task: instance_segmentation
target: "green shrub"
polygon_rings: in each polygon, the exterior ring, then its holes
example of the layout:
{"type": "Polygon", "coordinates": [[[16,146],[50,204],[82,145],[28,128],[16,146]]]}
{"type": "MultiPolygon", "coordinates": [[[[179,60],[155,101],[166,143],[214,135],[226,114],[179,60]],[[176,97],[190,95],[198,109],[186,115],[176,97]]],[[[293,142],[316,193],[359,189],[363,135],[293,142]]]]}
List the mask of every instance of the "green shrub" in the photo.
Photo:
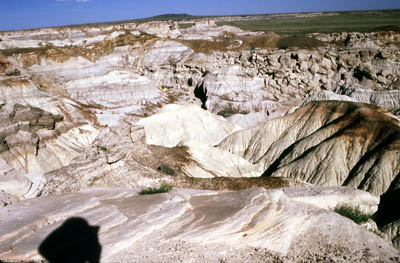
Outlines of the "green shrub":
{"type": "Polygon", "coordinates": [[[221,116],[225,118],[226,118],[235,114],[240,114],[245,115],[249,113],[250,112],[240,111],[236,111],[232,109],[225,109],[223,110],[218,112],[217,115],[221,116]]]}
{"type": "Polygon", "coordinates": [[[153,194],[164,193],[169,192],[172,188],[171,186],[167,185],[162,185],[158,188],[153,188],[151,187],[143,189],[138,193],[141,195],[146,195],[153,194]]]}
{"type": "Polygon", "coordinates": [[[353,207],[349,205],[345,204],[340,204],[335,207],[334,212],[335,212],[341,215],[350,219],[356,223],[359,224],[366,222],[370,219],[372,215],[371,214],[367,214],[361,211],[362,210],[358,207],[360,206],[353,207]]]}

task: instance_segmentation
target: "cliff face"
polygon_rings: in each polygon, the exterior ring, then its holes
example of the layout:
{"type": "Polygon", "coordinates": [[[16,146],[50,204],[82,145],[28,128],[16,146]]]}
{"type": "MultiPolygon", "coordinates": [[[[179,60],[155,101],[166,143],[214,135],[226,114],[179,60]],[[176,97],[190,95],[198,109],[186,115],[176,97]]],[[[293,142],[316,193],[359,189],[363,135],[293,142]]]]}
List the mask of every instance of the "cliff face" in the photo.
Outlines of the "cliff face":
{"type": "Polygon", "coordinates": [[[163,229],[166,240],[173,237],[175,247],[192,242],[202,249],[207,250],[212,242],[216,243],[215,253],[226,253],[225,241],[244,252],[260,248],[266,253],[247,258],[230,258],[239,262],[278,258],[284,261],[302,259],[301,252],[294,244],[299,241],[311,255],[303,255],[303,259],[332,257],[337,247],[344,256],[351,254],[340,244],[343,239],[349,239],[348,246],[360,252],[354,254],[354,261],[378,259],[396,262],[396,252],[380,239],[327,210],[343,203],[361,207],[370,213],[377,210],[377,225],[395,245],[399,244],[399,214],[389,212],[398,198],[400,148],[399,101],[400,69],[399,32],[324,34],[307,35],[319,45],[308,49],[279,49],[279,34],[247,32],[232,26],[218,26],[211,20],[195,20],[193,26],[182,30],[176,22],[160,22],[67,28],[54,28],[0,33],[0,205],[10,205],[8,228],[2,228],[4,245],[0,247],[0,259],[39,259],[34,249],[40,237],[24,231],[32,226],[39,227],[43,238],[70,216],[86,216],[94,224],[105,221],[106,229],[99,235],[105,247],[104,257],[111,260],[123,258],[128,248],[140,252],[142,244],[154,246],[165,252],[169,247],[156,242],[154,228],[163,229]],[[178,190],[167,197],[141,198],[132,189],[164,185],[208,191],[178,190]],[[33,208],[21,217],[32,218],[43,212],[54,221],[49,228],[40,221],[20,221],[21,230],[10,228],[21,208],[30,204],[33,208]],[[130,201],[149,208],[134,216],[124,208],[130,201]],[[322,239],[313,240],[327,222],[331,228],[322,239]],[[54,210],[63,202],[72,203],[66,213],[54,210]],[[271,188],[304,187],[281,190],[244,189],[255,187],[271,188]],[[163,214],[155,210],[164,206],[173,209],[163,214]],[[363,248],[356,244],[358,239],[368,240],[363,248]],[[369,254],[365,252],[378,244],[381,248],[369,254]],[[341,238],[333,238],[344,224],[341,238]],[[123,238],[115,237],[123,230],[128,230],[123,238]],[[18,249],[9,250],[9,244],[17,244],[18,249]],[[244,190],[240,192],[223,192],[227,190],[244,190]],[[118,250],[111,245],[118,241],[118,250]],[[106,188],[100,191],[90,188],[106,188]]]}

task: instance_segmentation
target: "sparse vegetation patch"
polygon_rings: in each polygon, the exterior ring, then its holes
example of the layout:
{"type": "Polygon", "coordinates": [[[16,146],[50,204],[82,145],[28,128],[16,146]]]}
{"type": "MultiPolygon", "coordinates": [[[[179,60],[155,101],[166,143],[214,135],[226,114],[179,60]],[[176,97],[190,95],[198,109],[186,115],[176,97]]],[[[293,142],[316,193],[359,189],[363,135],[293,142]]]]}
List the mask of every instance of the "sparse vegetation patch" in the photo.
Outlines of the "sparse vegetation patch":
{"type": "Polygon", "coordinates": [[[345,204],[340,204],[335,207],[334,212],[335,212],[341,215],[350,219],[356,223],[359,224],[363,223],[368,221],[372,216],[371,214],[367,214],[361,211],[360,207],[356,206],[357,207],[353,207],[349,205],[345,204]]]}
{"type": "Polygon", "coordinates": [[[139,193],[141,195],[147,195],[154,194],[165,193],[169,192],[172,188],[171,186],[167,185],[161,185],[160,187],[156,188],[149,187],[149,188],[142,189],[139,193]]]}

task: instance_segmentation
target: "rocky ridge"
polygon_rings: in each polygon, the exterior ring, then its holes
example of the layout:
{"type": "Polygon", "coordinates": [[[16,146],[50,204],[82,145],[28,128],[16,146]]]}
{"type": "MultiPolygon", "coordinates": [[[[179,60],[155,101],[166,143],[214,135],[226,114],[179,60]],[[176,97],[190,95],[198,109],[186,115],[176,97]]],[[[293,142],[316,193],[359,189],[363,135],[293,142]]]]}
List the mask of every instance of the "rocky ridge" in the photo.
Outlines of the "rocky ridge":
{"type": "MultiPolygon", "coordinates": [[[[99,232],[99,239],[102,245],[101,254],[102,262],[123,262],[148,260],[149,255],[146,248],[150,248],[157,253],[152,253],[151,259],[160,262],[168,262],[172,260],[187,260],[219,262],[221,259],[239,263],[242,259],[235,251],[247,254],[247,259],[256,261],[267,260],[278,260],[286,262],[300,262],[300,258],[307,261],[320,260],[329,261],[334,260],[368,262],[375,261],[396,262],[399,253],[377,236],[361,228],[349,220],[327,210],[293,200],[281,190],[266,191],[260,187],[234,192],[219,192],[184,190],[177,189],[168,194],[148,196],[138,196],[134,191],[125,189],[89,190],[76,194],[27,200],[11,207],[0,208],[5,215],[19,214],[23,210],[24,217],[16,221],[8,217],[2,219],[2,235],[0,250],[0,257],[12,260],[37,260],[41,259],[36,250],[43,238],[59,226],[68,216],[73,215],[87,219],[90,225],[101,225],[99,232]],[[345,244],[351,244],[352,254],[347,246],[343,246],[343,240],[347,240],[345,244]],[[191,250],[194,246],[199,249],[191,250]]],[[[294,195],[302,195],[310,190],[306,188],[296,190],[294,195]]],[[[374,198],[368,197],[359,203],[366,204],[374,198]]],[[[342,196],[339,189],[329,194],[342,196]]]]}
{"type": "Polygon", "coordinates": [[[387,191],[392,181],[398,180],[399,168],[398,161],[399,129],[399,122],[381,109],[358,103],[329,101],[330,102],[312,102],[292,113],[287,116],[268,121],[263,124],[247,130],[239,131],[227,137],[220,143],[219,147],[241,156],[255,164],[261,164],[265,170],[263,176],[277,176],[290,177],[318,185],[345,185],[362,189],[380,195],[387,191]]]}

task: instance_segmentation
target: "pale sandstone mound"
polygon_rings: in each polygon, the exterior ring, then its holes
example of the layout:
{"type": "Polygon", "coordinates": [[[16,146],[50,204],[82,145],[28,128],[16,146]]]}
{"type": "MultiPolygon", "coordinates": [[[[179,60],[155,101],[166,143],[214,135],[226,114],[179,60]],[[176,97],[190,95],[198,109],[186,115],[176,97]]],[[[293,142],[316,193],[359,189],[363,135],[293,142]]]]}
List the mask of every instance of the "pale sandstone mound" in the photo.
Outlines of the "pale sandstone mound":
{"type": "MultiPolygon", "coordinates": [[[[0,231],[0,259],[5,260],[41,260],[37,250],[43,240],[66,220],[71,217],[78,217],[88,221],[90,226],[99,226],[98,236],[101,247],[101,262],[121,262],[144,261],[169,262],[178,260],[196,262],[218,262],[225,260],[232,262],[250,261],[254,262],[279,260],[285,262],[300,262],[320,259],[326,261],[373,262],[377,261],[395,262],[400,255],[397,251],[376,235],[363,229],[349,220],[329,211],[307,204],[291,200],[281,189],[268,191],[261,188],[253,188],[247,190],[232,192],[219,192],[184,190],[175,189],[171,193],[148,196],[138,196],[135,191],[122,189],[95,189],[67,195],[27,200],[13,206],[0,208],[2,224],[0,231]]],[[[74,235],[83,235],[81,230],[79,233],[67,233],[74,235]]]]}
{"type": "Polygon", "coordinates": [[[217,144],[228,135],[240,129],[241,128],[220,117],[206,111],[195,105],[175,105],[171,104],[166,106],[158,113],[150,117],[143,119],[137,123],[139,125],[143,125],[145,130],[147,144],[157,145],[167,147],[173,147],[179,145],[183,145],[192,141],[196,141],[204,145],[213,146],[217,144]]]}
{"type": "Polygon", "coordinates": [[[255,164],[262,164],[265,170],[264,176],[281,176],[294,178],[318,185],[341,185],[352,186],[379,195],[387,191],[391,183],[398,175],[400,171],[400,148],[400,133],[399,122],[381,109],[363,104],[338,102],[312,102],[306,106],[287,116],[269,121],[251,129],[237,132],[227,138],[220,143],[219,147],[241,156],[255,164]]]}
{"type": "Polygon", "coordinates": [[[184,174],[193,177],[207,178],[218,177],[257,177],[263,172],[260,166],[250,164],[247,160],[223,150],[213,147],[228,135],[240,128],[221,117],[206,111],[195,105],[167,105],[158,113],[152,116],[139,121],[137,125],[143,125],[145,131],[146,143],[150,145],[156,145],[165,147],[188,146],[187,153],[189,157],[186,164],[181,167],[184,174]]]}

